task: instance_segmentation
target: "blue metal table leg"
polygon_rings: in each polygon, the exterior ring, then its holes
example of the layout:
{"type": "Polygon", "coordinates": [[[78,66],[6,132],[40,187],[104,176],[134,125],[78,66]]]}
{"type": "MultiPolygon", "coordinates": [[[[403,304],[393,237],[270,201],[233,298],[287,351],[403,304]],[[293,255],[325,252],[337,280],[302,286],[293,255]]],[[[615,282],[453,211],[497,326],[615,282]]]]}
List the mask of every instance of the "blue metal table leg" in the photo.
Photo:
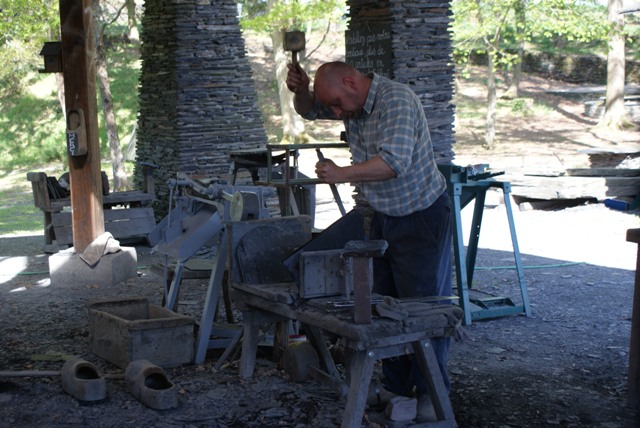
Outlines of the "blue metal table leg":
{"type": "Polygon", "coordinates": [[[502,186],[504,197],[504,201],[507,213],[513,249],[514,257],[521,294],[525,315],[527,317],[531,316],[531,311],[528,296],[520,254],[517,238],[511,205],[509,196],[511,191],[510,183],[505,182],[502,186]]]}
{"type": "Polygon", "coordinates": [[[453,222],[454,234],[453,239],[457,289],[461,307],[464,313],[463,321],[465,325],[470,325],[472,321],[469,298],[467,278],[468,277],[464,253],[465,250],[463,236],[461,214],[461,201],[460,196],[463,187],[459,184],[453,184],[452,188],[451,197],[453,205],[453,222]]]}
{"type": "Polygon", "coordinates": [[[486,195],[486,189],[482,189],[476,193],[473,216],[469,238],[466,258],[467,276],[467,281],[469,289],[473,287],[473,276],[475,268],[478,246],[486,195]]]}

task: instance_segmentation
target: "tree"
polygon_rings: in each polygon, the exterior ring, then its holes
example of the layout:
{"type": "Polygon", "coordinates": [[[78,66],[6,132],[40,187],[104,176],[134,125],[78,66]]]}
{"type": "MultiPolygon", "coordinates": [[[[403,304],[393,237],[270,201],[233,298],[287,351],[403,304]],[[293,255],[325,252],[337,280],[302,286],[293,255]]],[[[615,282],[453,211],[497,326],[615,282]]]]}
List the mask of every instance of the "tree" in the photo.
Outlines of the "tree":
{"type": "MultiPolygon", "coordinates": [[[[519,70],[517,66],[522,60],[525,42],[535,39],[559,39],[575,42],[591,42],[603,40],[606,34],[606,23],[604,19],[604,9],[594,0],[585,0],[581,2],[568,2],[564,0],[497,0],[493,1],[477,0],[470,2],[463,0],[454,0],[452,6],[454,13],[454,23],[453,28],[455,57],[459,63],[464,64],[472,53],[477,52],[487,54],[487,104],[486,127],[484,146],[489,149],[493,148],[495,141],[495,113],[497,98],[495,83],[496,70],[501,68],[519,70]]],[[[513,84],[518,85],[519,77],[514,75],[513,84]]]]}
{"type": "Polygon", "coordinates": [[[124,168],[124,158],[121,148],[119,135],[116,122],[115,110],[109,81],[106,50],[104,40],[104,36],[105,30],[109,25],[117,20],[126,4],[124,4],[116,11],[115,16],[111,21],[107,22],[104,16],[102,8],[99,0],[93,0],[93,15],[95,20],[94,29],[95,34],[96,66],[96,71],[101,101],[101,105],[103,113],[112,164],[112,169],[114,184],[114,191],[122,190],[128,187],[127,175],[124,168]]]}
{"type": "Polygon", "coordinates": [[[472,2],[457,2],[457,14],[459,20],[462,15],[467,18],[473,28],[467,35],[469,42],[476,46],[478,39],[471,34],[478,34],[481,42],[481,48],[477,49],[487,54],[487,107],[484,146],[488,149],[493,149],[495,140],[495,121],[497,102],[495,68],[497,62],[513,62],[513,55],[501,49],[501,35],[504,30],[507,19],[513,10],[514,0],[487,2],[477,0],[472,2]]]}
{"type": "Polygon", "coordinates": [[[139,35],[137,19],[136,12],[136,7],[135,0],[125,0],[126,4],[127,11],[128,33],[128,37],[131,42],[138,43],[139,41],[139,35]]]}
{"type": "Polygon", "coordinates": [[[514,99],[519,97],[519,92],[522,75],[522,62],[524,58],[524,51],[526,36],[525,32],[526,18],[526,4],[525,0],[518,0],[514,3],[515,31],[515,38],[517,54],[517,57],[513,65],[512,80],[509,88],[503,95],[504,98],[514,99]]]}
{"type": "Polygon", "coordinates": [[[618,130],[635,126],[628,118],[625,110],[624,101],[626,59],[625,58],[625,41],[623,17],[621,12],[622,8],[622,0],[608,0],[608,19],[611,23],[609,43],[609,48],[607,58],[607,80],[605,102],[605,111],[603,116],[597,126],[618,130]]]}
{"type": "Polygon", "coordinates": [[[21,85],[27,75],[34,70],[42,67],[42,58],[38,55],[45,41],[50,40],[52,29],[56,29],[55,35],[58,39],[59,19],[59,5],[58,0],[0,0],[0,59],[0,96],[21,93],[22,89],[21,85]]]}
{"type": "MultiPolygon", "coordinates": [[[[341,12],[344,8],[344,2],[340,0],[311,0],[303,4],[297,1],[270,0],[266,1],[244,1],[240,23],[243,29],[269,34],[272,42],[276,81],[282,116],[283,130],[283,141],[297,143],[307,141],[308,137],[305,132],[304,122],[293,108],[293,96],[285,85],[287,70],[286,64],[291,61],[290,52],[284,51],[283,40],[285,31],[304,30],[305,24],[316,21],[335,22],[339,19],[341,12]]],[[[325,31],[329,31],[329,24],[327,26],[325,31]]],[[[305,53],[301,51],[303,58],[305,53]]]]}

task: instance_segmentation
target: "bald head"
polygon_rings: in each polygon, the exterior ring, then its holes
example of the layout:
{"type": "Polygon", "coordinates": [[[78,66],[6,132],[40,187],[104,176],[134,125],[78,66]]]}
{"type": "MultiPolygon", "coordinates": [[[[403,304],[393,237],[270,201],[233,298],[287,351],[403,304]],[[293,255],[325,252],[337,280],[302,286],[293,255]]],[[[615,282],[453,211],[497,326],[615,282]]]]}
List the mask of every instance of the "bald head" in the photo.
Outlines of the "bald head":
{"type": "Polygon", "coordinates": [[[324,64],[318,68],[314,81],[314,92],[317,99],[323,104],[332,108],[335,114],[341,118],[345,118],[358,116],[361,112],[367,97],[371,82],[371,79],[361,73],[355,68],[343,62],[330,62],[324,64]]]}

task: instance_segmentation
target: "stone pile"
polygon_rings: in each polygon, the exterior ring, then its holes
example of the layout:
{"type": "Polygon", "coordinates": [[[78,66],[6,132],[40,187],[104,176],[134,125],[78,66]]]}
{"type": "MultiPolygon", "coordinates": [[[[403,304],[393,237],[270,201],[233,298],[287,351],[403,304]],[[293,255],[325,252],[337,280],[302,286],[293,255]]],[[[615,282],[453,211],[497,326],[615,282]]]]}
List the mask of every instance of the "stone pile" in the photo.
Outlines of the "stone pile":
{"type": "Polygon", "coordinates": [[[164,212],[162,205],[168,202],[167,178],[175,178],[177,172],[184,172],[193,176],[213,177],[228,174],[230,164],[228,151],[253,148],[266,144],[267,139],[261,114],[257,104],[257,94],[238,21],[236,2],[228,0],[145,0],[142,20],[141,47],[142,68],[139,89],[139,125],[136,160],[154,163],[161,167],[155,172],[160,215],[164,212]]]}
{"type": "MultiPolygon", "coordinates": [[[[377,42],[387,43],[390,39],[391,56],[380,58],[381,69],[361,70],[381,72],[394,80],[408,84],[421,100],[428,120],[436,157],[439,163],[447,163],[453,159],[454,129],[454,107],[452,100],[454,93],[454,66],[452,58],[452,45],[450,32],[451,16],[449,1],[423,2],[410,2],[399,0],[389,0],[374,2],[359,0],[347,0],[349,11],[348,33],[360,29],[363,36],[370,41],[367,48],[357,48],[366,56],[375,55],[377,42]]],[[[346,54],[347,62],[354,57],[349,53],[354,44],[347,38],[346,54]]]]}

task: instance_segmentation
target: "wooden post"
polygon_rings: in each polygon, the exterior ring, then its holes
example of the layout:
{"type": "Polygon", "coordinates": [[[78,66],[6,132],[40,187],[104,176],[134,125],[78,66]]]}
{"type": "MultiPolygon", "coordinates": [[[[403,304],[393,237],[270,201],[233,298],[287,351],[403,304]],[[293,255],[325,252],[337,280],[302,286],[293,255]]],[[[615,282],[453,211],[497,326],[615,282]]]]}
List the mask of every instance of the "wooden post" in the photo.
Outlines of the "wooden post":
{"type": "Polygon", "coordinates": [[[628,229],[626,237],[627,241],[638,244],[638,248],[635,277],[634,292],[632,311],[632,317],[630,339],[628,379],[628,395],[629,405],[636,409],[640,409],[640,229],[628,229]]]}
{"type": "Polygon", "coordinates": [[[66,118],[72,110],[83,112],[84,122],[79,125],[78,133],[86,137],[87,154],[73,156],[69,155],[73,240],[76,253],[82,253],[93,240],[104,232],[104,216],[103,212],[99,138],[98,131],[96,89],[96,75],[94,59],[94,35],[92,25],[92,0],[60,0],[61,35],[66,118]]]}

